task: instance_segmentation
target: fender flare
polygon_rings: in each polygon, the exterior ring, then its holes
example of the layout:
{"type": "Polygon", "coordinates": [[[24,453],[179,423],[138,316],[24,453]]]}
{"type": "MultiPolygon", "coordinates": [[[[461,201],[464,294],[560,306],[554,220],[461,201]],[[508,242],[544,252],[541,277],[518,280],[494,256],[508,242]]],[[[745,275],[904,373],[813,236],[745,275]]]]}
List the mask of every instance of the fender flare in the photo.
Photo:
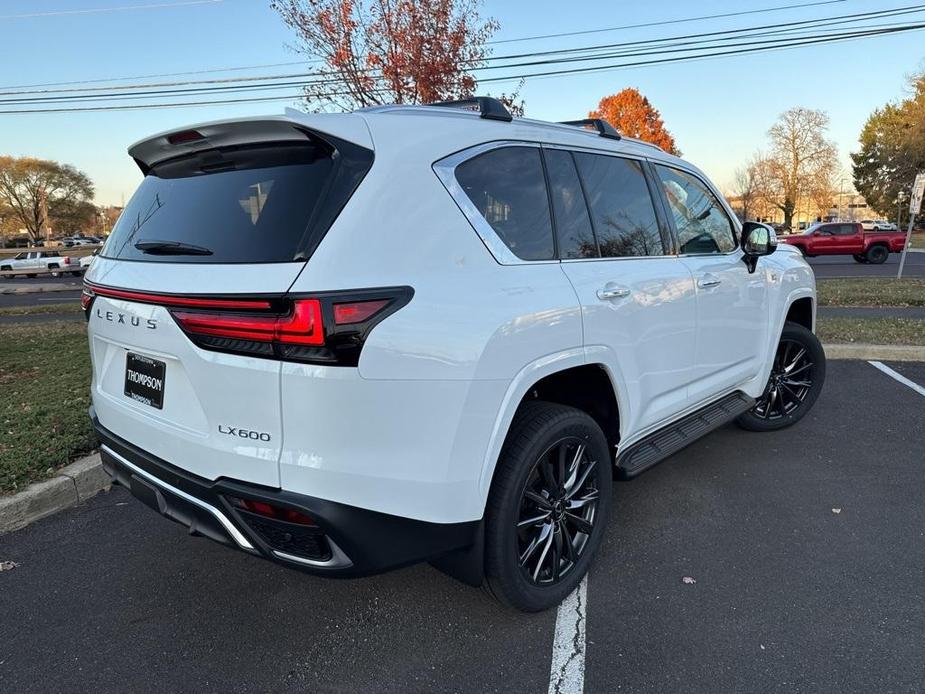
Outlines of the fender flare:
{"type": "Polygon", "coordinates": [[[812,321],[813,329],[815,333],[817,306],[817,295],[812,287],[799,287],[789,292],[786,297],[780,304],[782,309],[779,313],[779,317],[769,332],[769,339],[764,356],[764,365],[759,374],[746,385],[745,391],[751,395],[753,388],[759,388],[763,389],[770,374],[774,355],[782,333],[786,319],[792,305],[799,299],[808,298],[812,299],[812,321]]]}
{"type": "Polygon", "coordinates": [[[514,416],[523,398],[534,384],[546,377],[571,368],[601,363],[614,390],[618,409],[621,414],[621,424],[623,420],[622,414],[626,406],[625,395],[618,386],[614,375],[608,365],[597,359],[589,359],[588,349],[584,347],[575,347],[542,357],[524,366],[510,382],[498,409],[482,463],[479,478],[479,492],[483,500],[487,499],[496,466],[514,416]]]}

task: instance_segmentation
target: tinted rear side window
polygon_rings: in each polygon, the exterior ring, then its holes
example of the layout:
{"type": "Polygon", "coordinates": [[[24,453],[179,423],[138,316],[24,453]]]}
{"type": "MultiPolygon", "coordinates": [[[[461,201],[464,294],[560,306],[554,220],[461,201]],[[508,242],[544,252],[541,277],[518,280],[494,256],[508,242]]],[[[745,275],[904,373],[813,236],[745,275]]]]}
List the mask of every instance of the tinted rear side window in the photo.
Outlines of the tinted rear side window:
{"type": "Polygon", "coordinates": [[[468,197],[498,236],[517,257],[524,260],[544,260],[554,258],[555,252],[547,192],[539,150],[534,147],[504,147],[481,154],[458,165],[455,171],[456,179],[468,197]]]}
{"type": "Polygon", "coordinates": [[[348,156],[335,158],[333,149],[320,143],[236,148],[232,150],[213,150],[162,163],[149,172],[124,210],[100,253],[105,257],[151,262],[242,263],[282,262],[306,259],[372,163],[372,153],[354,147],[348,156]],[[174,242],[207,250],[191,255],[169,249],[174,242]],[[167,241],[163,250],[151,249],[152,242],[167,241]],[[147,247],[147,252],[136,247],[136,243],[147,247]]]}
{"type": "Polygon", "coordinates": [[[599,254],[589,215],[575,165],[570,152],[549,148],[545,153],[550,192],[553,204],[559,244],[559,254],[562,259],[598,257],[599,254]]]}
{"type": "Polygon", "coordinates": [[[575,153],[575,158],[590,208],[601,255],[605,257],[649,256],[664,255],[664,250],[654,206],[641,166],[638,162],[618,157],[580,153],[575,153]]]}

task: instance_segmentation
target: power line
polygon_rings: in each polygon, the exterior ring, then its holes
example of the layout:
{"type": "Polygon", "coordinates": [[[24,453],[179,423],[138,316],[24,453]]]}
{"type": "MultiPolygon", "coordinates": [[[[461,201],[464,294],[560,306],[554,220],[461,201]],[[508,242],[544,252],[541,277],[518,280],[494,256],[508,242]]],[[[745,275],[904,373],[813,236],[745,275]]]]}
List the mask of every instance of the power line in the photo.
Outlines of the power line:
{"type": "Polygon", "coordinates": [[[801,3],[783,6],[701,16],[635,24],[604,28],[579,31],[557,33],[493,41],[492,44],[501,44],[562,37],[584,35],[629,29],[668,25],[678,23],[742,16],[760,13],[781,11],[800,8],[843,3],[848,0],[826,0],[818,2],[801,3]]]}
{"type": "MultiPolygon", "coordinates": [[[[809,45],[846,41],[925,29],[925,24],[903,25],[897,28],[864,32],[857,35],[828,37],[796,41],[776,46],[747,48],[693,56],[685,56],[604,66],[600,66],[534,73],[507,77],[503,80],[534,78],[615,70],[624,68],[656,65],[669,63],[682,62],[752,53],[767,52],[774,50],[787,50],[809,45]]],[[[500,82],[503,78],[486,78],[479,82],[500,82]]]]}
{"type": "MultiPolygon", "coordinates": [[[[925,29],[925,24],[912,24],[889,29],[868,30],[840,35],[815,38],[810,37],[782,45],[764,46],[753,46],[731,50],[609,65],[502,76],[480,80],[484,82],[497,82],[517,80],[528,78],[542,78],[594,72],[610,71],[635,67],[684,62],[779,50],[788,50],[810,45],[849,41],[858,39],[925,29]]],[[[291,95],[267,97],[249,97],[234,99],[148,104],[134,104],[110,106],[84,106],[49,109],[25,109],[0,111],[1,114],[61,113],[136,110],[150,108],[160,108],[202,106],[272,101],[291,100],[299,98],[300,94],[296,93],[291,95]]],[[[337,96],[346,94],[334,92],[326,96],[337,96]]]]}
{"type": "MultiPolygon", "coordinates": [[[[320,82],[297,80],[269,84],[247,85],[240,84],[182,89],[170,89],[128,93],[111,93],[99,95],[84,94],[64,96],[9,99],[0,99],[0,105],[50,104],[76,102],[85,103],[136,100],[148,97],[177,97],[199,95],[220,92],[224,94],[259,91],[270,91],[293,87],[318,86],[340,80],[324,80],[320,82]]],[[[749,41],[748,45],[778,45],[807,34],[804,29],[802,32],[783,35],[776,32],[761,32],[705,41],[684,42],[659,50],[637,48],[629,50],[552,60],[542,60],[487,67],[482,69],[506,69],[594,61],[635,56],[650,56],[734,48],[742,45],[742,40],[777,34],[775,38],[762,41],[749,41]],[[723,45],[701,45],[705,43],[714,44],[719,40],[728,42],[734,40],[738,43],[727,43],[723,45]]],[[[828,33],[842,32],[840,39],[873,35],[872,27],[865,27],[852,33],[846,33],[841,29],[819,29],[821,33],[810,34],[809,38],[818,38],[828,33]]],[[[875,28],[902,29],[910,25],[881,25],[875,28]]],[[[483,77],[482,82],[495,81],[483,77]]]]}
{"type": "MultiPolygon", "coordinates": [[[[890,9],[747,27],[628,42],[601,44],[544,51],[491,57],[485,62],[568,54],[586,54],[573,58],[475,66],[470,69],[474,72],[566,62],[584,62],[590,60],[614,58],[641,52],[650,52],[653,47],[670,46],[660,53],[674,52],[676,46],[693,45],[746,38],[753,38],[778,33],[783,38],[786,34],[795,35],[798,27],[822,27],[864,22],[873,19],[916,13],[925,10],[925,3],[890,9]],[[616,53],[588,53],[612,48],[620,48],[616,53]],[[626,50],[634,47],[642,47],[635,50],[626,50]]],[[[155,90],[165,87],[178,87],[190,85],[215,85],[214,91],[248,91],[270,86],[246,87],[239,83],[308,78],[308,81],[282,83],[275,86],[316,86],[341,82],[342,73],[331,71],[185,81],[71,89],[60,89],[12,92],[0,92],[0,96],[41,95],[62,94],[66,96],[40,96],[1,100],[0,103],[16,103],[70,101],[93,98],[89,92],[109,92],[96,100],[138,97],[157,95],[206,93],[213,87],[155,90]],[[121,92],[115,90],[136,90],[147,89],[151,91],[121,92]]],[[[369,73],[373,79],[379,75],[369,73]]]]}
{"type": "Polygon", "coordinates": [[[9,15],[0,15],[0,20],[36,18],[71,15],[82,15],[134,10],[159,9],[183,7],[198,5],[215,4],[223,2],[225,0],[183,0],[175,2],[150,3],[142,5],[131,5],[111,7],[64,10],[57,10],[9,15]]]}
{"type": "MultiPolygon", "coordinates": [[[[692,22],[764,13],[842,3],[848,0],[825,0],[774,7],[769,7],[737,12],[689,17],[630,25],[623,25],[591,30],[582,30],[555,34],[530,36],[491,41],[486,45],[493,45],[591,34],[596,33],[612,32],[644,27],[659,26],[685,22],[692,22]]],[[[160,73],[141,75],[31,84],[11,85],[0,87],[0,89],[19,89],[76,84],[86,84],[166,77],[184,76],[267,68],[310,64],[323,62],[319,60],[310,60],[208,69],[169,73],[160,73]]],[[[223,1],[221,0],[197,0],[201,2],[223,1]]]]}

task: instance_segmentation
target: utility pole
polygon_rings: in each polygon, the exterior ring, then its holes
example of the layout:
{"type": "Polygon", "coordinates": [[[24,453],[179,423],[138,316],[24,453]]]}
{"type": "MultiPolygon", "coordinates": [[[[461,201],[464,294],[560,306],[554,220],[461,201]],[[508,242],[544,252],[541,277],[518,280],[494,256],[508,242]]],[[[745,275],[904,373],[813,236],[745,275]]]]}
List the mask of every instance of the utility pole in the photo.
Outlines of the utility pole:
{"type": "Polygon", "coordinates": [[[838,221],[844,221],[846,215],[843,215],[842,208],[844,204],[844,182],[846,178],[842,177],[839,182],[840,190],[839,194],[838,215],[838,221]]]}
{"type": "Polygon", "coordinates": [[[906,194],[904,191],[900,191],[897,196],[897,229],[901,231],[902,225],[902,204],[906,198],[906,194]]]}

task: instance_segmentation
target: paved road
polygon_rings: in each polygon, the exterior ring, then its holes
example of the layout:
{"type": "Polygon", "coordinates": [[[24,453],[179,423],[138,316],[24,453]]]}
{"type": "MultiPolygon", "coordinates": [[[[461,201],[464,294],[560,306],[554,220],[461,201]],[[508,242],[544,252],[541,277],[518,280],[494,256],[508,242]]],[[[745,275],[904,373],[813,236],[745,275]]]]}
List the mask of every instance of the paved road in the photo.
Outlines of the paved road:
{"type": "MultiPolygon", "coordinates": [[[[585,692],[866,691],[922,691],[925,687],[925,553],[923,547],[925,468],[925,398],[864,362],[831,362],[828,382],[814,412],[794,429],[760,436],[725,427],[630,483],[615,484],[613,521],[587,588],[585,692]]],[[[0,680],[4,691],[339,692],[546,692],[556,614],[522,615],[497,606],[481,592],[463,586],[425,565],[367,579],[346,581],[323,580],[284,569],[185,534],[118,489],[0,540],[0,559],[20,562],[19,568],[0,574],[0,680]]],[[[892,365],[908,378],[925,385],[925,364],[892,365]]]]}
{"type": "Polygon", "coordinates": [[[70,291],[42,292],[26,294],[0,294],[0,308],[6,307],[25,306],[37,306],[58,303],[65,303],[76,302],[80,300],[81,291],[79,282],[76,289],[70,291]]]}
{"type": "MultiPolygon", "coordinates": [[[[834,256],[810,258],[806,259],[813,268],[817,278],[854,277],[895,277],[898,269],[900,254],[891,253],[886,262],[880,265],[859,264],[855,262],[851,256],[834,256]]],[[[925,253],[907,253],[903,276],[925,278],[925,253]]]]}

